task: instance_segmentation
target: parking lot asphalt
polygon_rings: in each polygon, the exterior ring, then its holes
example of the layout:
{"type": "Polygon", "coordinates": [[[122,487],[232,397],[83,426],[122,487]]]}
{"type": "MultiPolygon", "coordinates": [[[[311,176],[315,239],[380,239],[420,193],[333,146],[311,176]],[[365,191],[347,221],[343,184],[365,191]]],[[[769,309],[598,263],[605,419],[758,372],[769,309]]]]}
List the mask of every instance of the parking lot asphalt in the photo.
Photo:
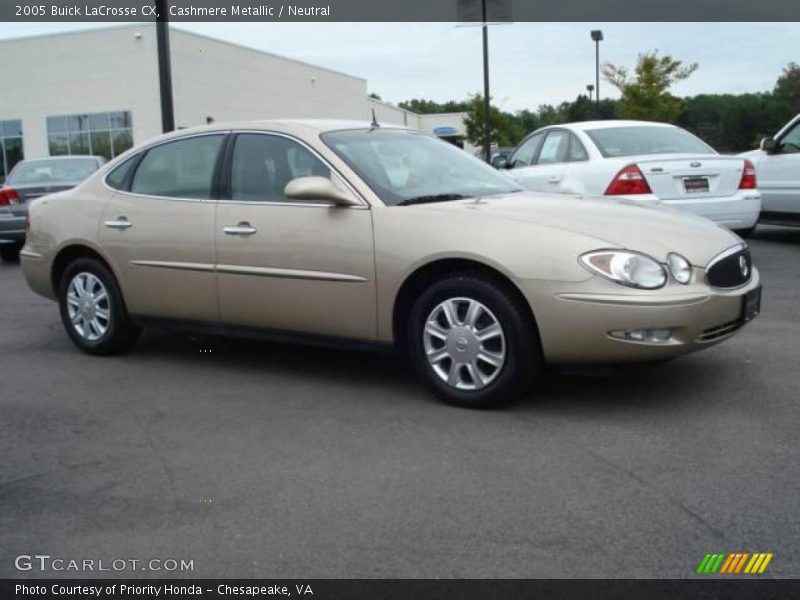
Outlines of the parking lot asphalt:
{"type": "MultiPolygon", "coordinates": [[[[39,553],[66,559],[192,559],[195,570],[169,576],[318,578],[337,577],[690,577],[707,552],[774,552],[768,576],[800,577],[800,317],[800,230],[762,227],[750,242],[764,282],[763,314],[731,340],[715,348],[666,363],[596,372],[549,375],[529,399],[499,411],[471,411],[441,405],[413,380],[408,369],[394,356],[157,332],[148,333],[129,356],[96,359],[76,351],[63,332],[55,304],[32,294],[24,284],[18,264],[0,267],[0,577],[116,575],[112,573],[16,571],[14,556],[39,553]]],[[[158,577],[166,573],[122,571],[121,576],[158,577]]]]}

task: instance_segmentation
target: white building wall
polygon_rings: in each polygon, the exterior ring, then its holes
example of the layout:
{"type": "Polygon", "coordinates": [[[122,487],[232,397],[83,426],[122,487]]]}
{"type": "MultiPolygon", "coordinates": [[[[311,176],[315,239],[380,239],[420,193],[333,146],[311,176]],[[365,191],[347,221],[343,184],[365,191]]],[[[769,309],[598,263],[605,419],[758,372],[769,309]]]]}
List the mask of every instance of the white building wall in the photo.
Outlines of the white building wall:
{"type": "Polygon", "coordinates": [[[138,143],[161,132],[155,33],[154,25],[141,25],[0,41],[0,119],[22,119],[24,152],[26,159],[48,156],[46,117],[68,114],[128,110],[132,112],[134,142],[138,143]]]}
{"type": "Polygon", "coordinates": [[[212,117],[216,121],[282,118],[334,118],[368,120],[366,80],[207,37],[171,29],[172,72],[177,126],[187,127],[206,123],[206,117],[212,117]]]}
{"type": "Polygon", "coordinates": [[[367,97],[368,119],[371,120],[372,116],[372,110],[374,110],[377,121],[381,124],[388,124],[405,126],[415,129],[419,129],[419,115],[410,111],[405,110],[394,105],[389,104],[367,97]]]}
{"type": "MultiPolygon", "coordinates": [[[[160,98],[155,24],[141,24],[0,41],[0,120],[18,119],[22,121],[25,158],[38,158],[49,155],[46,122],[49,116],[115,111],[131,111],[134,145],[161,134],[160,98]]],[[[463,131],[463,114],[421,115],[367,97],[367,83],[364,79],[173,28],[170,37],[176,127],[188,127],[205,124],[208,116],[219,122],[238,120],[280,118],[337,118],[370,121],[373,107],[379,122],[402,125],[432,133],[436,126],[446,124],[463,131]]]]}

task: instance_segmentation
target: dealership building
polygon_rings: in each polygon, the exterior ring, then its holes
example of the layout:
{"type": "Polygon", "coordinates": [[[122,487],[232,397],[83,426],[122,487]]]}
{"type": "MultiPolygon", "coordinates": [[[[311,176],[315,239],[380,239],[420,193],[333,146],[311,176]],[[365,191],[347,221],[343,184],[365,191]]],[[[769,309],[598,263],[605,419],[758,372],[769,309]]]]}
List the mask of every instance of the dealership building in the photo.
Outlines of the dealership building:
{"type": "MultiPolygon", "coordinates": [[[[112,158],[128,148],[161,133],[161,113],[155,24],[139,24],[0,41],[0,155],[0,179],[18,160],[68,154],[94,154],[112,158]]],[[[213,122],[283,118],[331,118],[371,120],[373,109],[379,122],[404,125],[436,135],[460,145],[464,143],[464,113],[421,115],[367,97],[367,80],[225,41],[171,28],[170,43],[175,122],[179,129],[213,122]]]]}

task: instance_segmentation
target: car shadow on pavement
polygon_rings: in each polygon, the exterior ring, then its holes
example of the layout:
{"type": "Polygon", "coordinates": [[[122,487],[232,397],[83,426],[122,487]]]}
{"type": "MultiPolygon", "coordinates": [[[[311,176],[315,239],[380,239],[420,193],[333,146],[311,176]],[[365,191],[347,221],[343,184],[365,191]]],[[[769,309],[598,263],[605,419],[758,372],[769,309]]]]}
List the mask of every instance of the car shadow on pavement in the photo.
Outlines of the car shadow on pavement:
{"type": "MultiPolygon", "coordinates": [[[[190,377],[196,364],[204,371],[215,368],[240,378],[248,376],[291,379],[301,385],[332,386],[351,386],[372,391],[391,390],[394,398],[398,395],[426,403],[437,403],[435,396],[414,375],[412,368],[404,358],[394,351],[368,351],[345,348],[333,348],[161,331],[147,331],[131,355],[137,361],[169,361],[190,377]]],[[[724,379],[730,366],[720,360],[686,357],[662,363],[574,368],[553,366],[546,369],[529,395],[506,406],[504,410],[532,412],[566,412],[615,408],[657,409],[693,402],[691,389],[699,381],[712,388],[716,379],[724,379]]],[[[378,401],[372,393],[365,397],[369,401],[378,401]]]]}
{"type": "Polygon", "coordinates": [[[800,245],[800,227],[792,227],[766,226],[760,225],[752,235],[751,239],[768,242],[800,245]]]}

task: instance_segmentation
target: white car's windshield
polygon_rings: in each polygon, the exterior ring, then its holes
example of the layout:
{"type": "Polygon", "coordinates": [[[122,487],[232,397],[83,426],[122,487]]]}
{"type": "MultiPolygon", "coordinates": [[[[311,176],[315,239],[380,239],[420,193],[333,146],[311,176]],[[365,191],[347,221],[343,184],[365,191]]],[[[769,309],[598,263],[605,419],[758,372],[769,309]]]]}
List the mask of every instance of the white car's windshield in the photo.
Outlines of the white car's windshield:
{"type": "Polygon", "coordinates": [[[619,127],[603,128],[586,131],[605,158],[661,154],[716,154],[714,150],[703,142],[685,130],[675,127],[645,126],[623,126],[619,127]]]}
{"type": "Polygon", "coordinates": [[[397,129],[361,129],[330,132],[322,135],[322,140],[362,177],[387,205],[394,205],[454,200],[465,198],[517,192],[522,190],[513,180],[460,149],[448,143],[417,132],[397,129]]]}

